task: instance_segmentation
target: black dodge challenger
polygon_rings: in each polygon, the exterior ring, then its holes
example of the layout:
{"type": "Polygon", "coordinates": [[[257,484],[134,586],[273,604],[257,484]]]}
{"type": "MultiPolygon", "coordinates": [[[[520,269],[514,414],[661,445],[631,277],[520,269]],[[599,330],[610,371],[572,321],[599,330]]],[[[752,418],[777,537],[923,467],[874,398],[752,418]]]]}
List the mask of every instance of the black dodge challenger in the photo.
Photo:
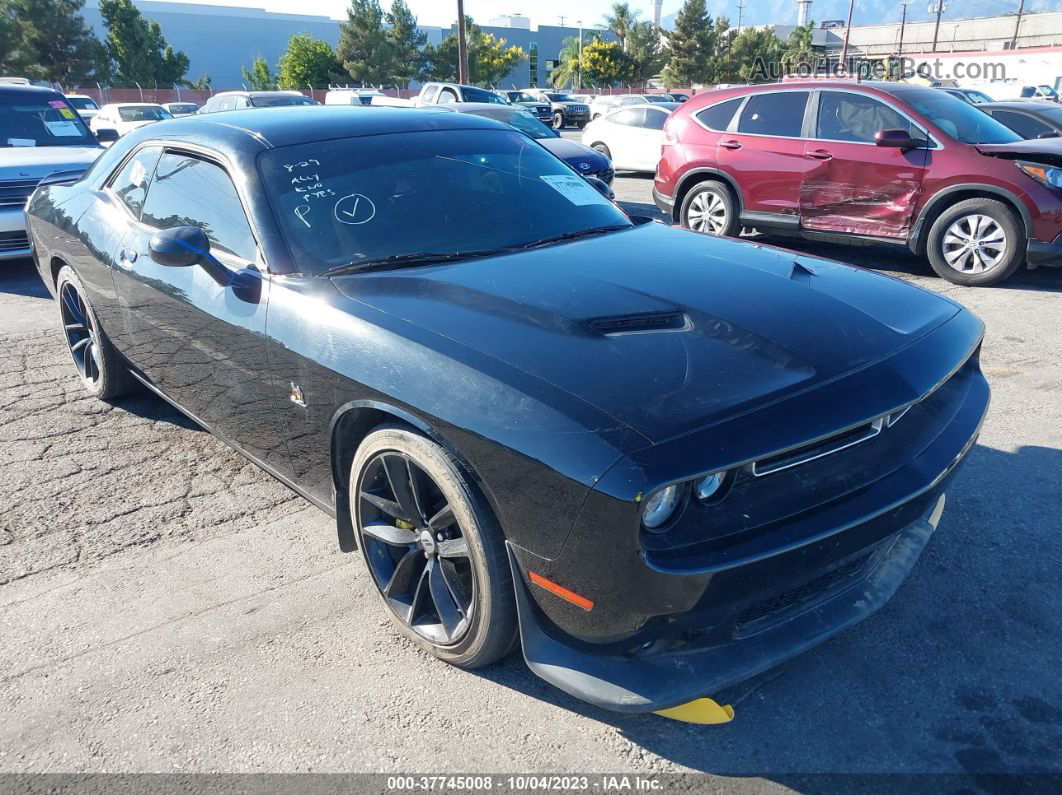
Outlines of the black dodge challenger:
{"type": "Polygon", "coordinates": [[[39,188],[27,208],[37,268],[57,299],[66,341],[84,387],[104,400],[141,385],[157,393],[336,519],[341,548],[361,551],[385,610],[401,632],[441,659],[467,669],[496,661],[519,644],[532,671],[577,697],[614,710],[642,712],[672,709],[771,667],[864,618],[887,601],[913,566],[939,521],[948,480],[977,437],[990,397],[978,360],[983,325],[960,305],[891,278],[769,247],[704,236],[627,216],[539,143],[497,122],[468,114],[320,107],[212,114],[152,124],[120,139],[76,183],[39,188]]]}

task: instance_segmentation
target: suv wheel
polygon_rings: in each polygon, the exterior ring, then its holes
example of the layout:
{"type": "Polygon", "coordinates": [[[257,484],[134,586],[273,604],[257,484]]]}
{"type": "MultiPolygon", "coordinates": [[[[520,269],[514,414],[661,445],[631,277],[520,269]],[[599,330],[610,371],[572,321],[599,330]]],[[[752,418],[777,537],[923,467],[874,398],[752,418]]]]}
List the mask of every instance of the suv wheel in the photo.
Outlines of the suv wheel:
{"type": "Polygon", "coordinates": [[[682,225],[694,231],[717,236],[735,236],[740,230],[735,203],[729,190],[719,182],[709,181],[700,184],[691,189],[682,203],[680,214],[680,221],[682,225]]]}
{"type": "Polygon", "coordinates": [[[564,128],[565,124],[564,116],[562,112],[558,111],[553,116],[552,121],[552,125],[553,129],[557,130],[561,130],[564,128]]]}
{"type": "Polygon", "coordinates": [[[969,286],[987,286],[1001,281],[1012,275],[1024,261],[1026,238],[1023,226],[1014,212],[1001,201],[983,198],[975,198],[960,202],[941,213],[931,227],[927,242],[927,253],[931,266],[938,275],[952,283],[969,286]]]}

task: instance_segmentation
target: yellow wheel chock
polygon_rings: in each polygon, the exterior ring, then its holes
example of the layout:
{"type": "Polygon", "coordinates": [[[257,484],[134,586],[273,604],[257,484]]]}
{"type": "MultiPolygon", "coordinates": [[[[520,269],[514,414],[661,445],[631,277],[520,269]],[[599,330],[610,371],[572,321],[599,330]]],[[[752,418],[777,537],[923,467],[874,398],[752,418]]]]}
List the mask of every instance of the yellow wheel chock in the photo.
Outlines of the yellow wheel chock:
{"type": "Polygon", "coordinates": [[[721,706],[711,699],[707,698],[700,698],[690,702],[667,709],[656,711],[654,714],[667,718],[687,723],[707,725],[729,723],[733,718],[735,713],[731,705],[721,706]]]}

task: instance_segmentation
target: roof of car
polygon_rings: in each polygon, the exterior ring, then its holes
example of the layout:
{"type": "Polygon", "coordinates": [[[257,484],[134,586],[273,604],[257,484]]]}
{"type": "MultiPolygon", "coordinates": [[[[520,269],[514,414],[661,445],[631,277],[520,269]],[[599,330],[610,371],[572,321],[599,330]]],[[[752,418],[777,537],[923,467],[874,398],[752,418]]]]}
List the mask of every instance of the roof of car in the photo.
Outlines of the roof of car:
{"type": "Polygon", "coordinates": [[[141,107],[162,107],[157,103],[129,102],[121,102],[117,103],[108,103],[100,109],[141,107]]]}
{"type": "Polygon", "coordinates": [[[1003,109],[1035,113],[1038,111],[1044,111],[1060,107],[1057,103],[1035,102],[1015,100],[1016,101],[1002,101],[987,103],[981,103],[977,107],[982,109],[986,108],[999,109],[1003,109]]]}
{"type": "Polygon", "coordinates": [[[30,95],[34,94],[47,95],[62,95],[57,90],[47,87],[38,86],[13,83],[0,83],[0,93],[14,95],[30,95]]]}
{"type": "Polygon", "coordinates": [[[285,96],[290,96],[301,95],[301,92],[292,90],[234,90],[214,93],[211,98],[231,96],[244,96],[255,97],[280,95],[285,96]]]}
{"type": "Polygon", "coordinates": [[[176,139],[199,143],[221,151],[253,152],[263,149],[342,138],[432,130],[465,129],[511,129],[500,122],[467,113],[441,113],[436,109],[394,108],[339,105],[287,106],[200,114],[169,120],[141,128],[126,137],[133,141],[156,139],[176,139]]]}

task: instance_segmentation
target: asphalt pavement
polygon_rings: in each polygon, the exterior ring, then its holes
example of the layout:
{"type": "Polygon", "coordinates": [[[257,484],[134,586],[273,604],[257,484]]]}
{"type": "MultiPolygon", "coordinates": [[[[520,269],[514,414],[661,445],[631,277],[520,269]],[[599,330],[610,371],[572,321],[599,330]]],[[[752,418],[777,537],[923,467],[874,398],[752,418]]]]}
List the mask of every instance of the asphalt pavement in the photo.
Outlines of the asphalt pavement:
{"type": "MultiPolygon", "coordinates": [[[[806,773],[962,773],[964,786],[992,790],[1002,786],[992,772],[1062,772],[1062,579],[1062,271],[1035,271],[988,290],[958,288],[933,276],[927,264],[891,249],[799,245],[804,252],[858,263],[950,296],[970,307],[988,326],[981,362],[993,387],[993,403],[982,436],[953,483],[940,527],[912,575],[889,605],[854,629],[777,669],[718,695],[737,710],[731,724],[700,728],[655,717],[614,715],[580,703],[533,677],[518,655],[483,671],[467,674],[437,662],[398,637],[385,618],[359,558],[339,553],[331,520],[154,397],[140,395],[105,404],[82,395],[58,331],[57,313],[29,262],[0,265],[0,772],[374,771],[379,772],[705,772],[764,790],[809,789],[806,773]]],[[[617,196],[632,213],[653,213],[648,176],[619,176],[617,196]]]]}

